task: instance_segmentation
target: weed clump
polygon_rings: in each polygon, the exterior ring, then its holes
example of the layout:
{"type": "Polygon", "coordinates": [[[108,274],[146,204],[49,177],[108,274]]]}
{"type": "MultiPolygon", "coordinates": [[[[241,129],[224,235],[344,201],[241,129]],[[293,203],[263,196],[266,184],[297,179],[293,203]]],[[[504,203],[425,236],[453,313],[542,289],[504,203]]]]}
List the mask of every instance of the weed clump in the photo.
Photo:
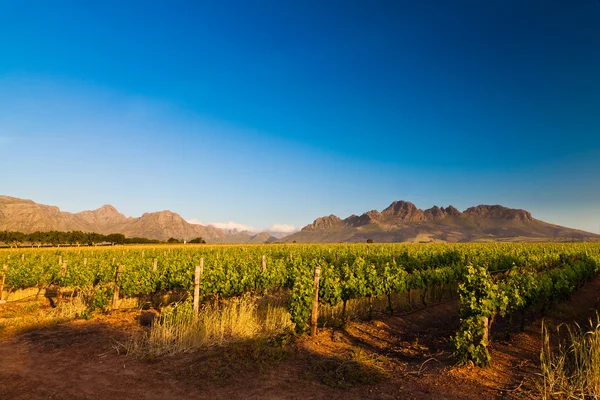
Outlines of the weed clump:
{"type": "Polygon", "coordinates": [[[556,346],[551,346],[551,333],[546,325],[542,323],[542,347],[540,358],[541,379],[538,384],[539,392],[544,399],[567,398],[596,399],[600,398],[600,318],[597,314],[596,321],[589,320],[589,327],[583,327],[578,324],[573,326],[564,324],[559,326],[556,330],[556,335],[558,342],[556,346]]]}

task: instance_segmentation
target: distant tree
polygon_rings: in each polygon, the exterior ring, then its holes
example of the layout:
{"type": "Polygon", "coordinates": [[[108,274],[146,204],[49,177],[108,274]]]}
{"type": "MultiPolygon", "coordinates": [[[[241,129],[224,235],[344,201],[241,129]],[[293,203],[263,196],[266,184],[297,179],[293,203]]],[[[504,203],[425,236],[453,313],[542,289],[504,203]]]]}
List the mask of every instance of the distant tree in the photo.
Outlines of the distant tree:
{"type": "Polygon", "coordinates": [[[105,239],[104,235],[103,235],[96,233],[89,233],[88,236],[88,242],[90,245],[94,245],[98,243],[100,243],[105,239]]]}
{"type": "Polygon", "coordinates": [[[72,231],[68,233],[69,242],[71,245],[76,244],[79,246],[81,242],[85,242],[86,236],[82,231],[72,231]]]}
{"type": "Polygon", "coordinates": [[[54,246],[56,246],[60,244],[60,232],[54,231],[49,231],[51,232],[47,232],[46,241],[46,242],[51,244],[54,246]]]}
{"type": "Polygon", "coordinates": [[[44,242],[44,234],[41,232],[39,230],[28,235],[28,240],[33,243],[34,242],[38,243],[43,242],[44,242]]]}
{"type": "Polygon", "coordinates": [[[373,239],[369,238],[370,239],[367,239],[366,243],[373,243],[373,239]]]}
{"type": "Polygon", "coordinates": [[[202,237],[198,237],[189,241],[189,243],[196,244],[205,244],[206,242],[202,237]]]}
{"type": "Polygon", "coordinates": [[[122,234],[109,234],[111,235],[107,235],[105,239],[109,242],[113,243],[114,244],[123,244],[125,241],[125,236],[122,234]]]}
{"type": "Polygon", "coordinates": [[[181,243],[181,241],[175,238],[172,237],[168,239],[167,242],[168,243],[181,243]]]}

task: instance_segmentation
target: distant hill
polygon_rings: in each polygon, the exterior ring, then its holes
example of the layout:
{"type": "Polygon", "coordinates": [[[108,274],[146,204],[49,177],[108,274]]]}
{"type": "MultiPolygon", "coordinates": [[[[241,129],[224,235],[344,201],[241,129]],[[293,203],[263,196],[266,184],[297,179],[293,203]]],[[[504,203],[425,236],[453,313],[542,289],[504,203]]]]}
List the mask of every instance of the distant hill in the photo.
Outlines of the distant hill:
{"type": "Polygon", "coordinates": [[[272,240],[270,235],[265,233],[255,234],[233,235],[211,225],[190,224],[179,215],[170,211],[163,211],[147,213],[138,218],[126,217],[110,205],[104,205],[98,209],[76,213],[62,212],[58,207],[39,204],[32,201],[5,196],[0,196],[0,230],[15,231],[26,233],[31,233],[37,231],[72,231],[95,232],[104,234],[119,233],[123,234],[127,237],[139,237],[160,240],[166,240],[172,237],[177,239],[190,240],[197,237],[201,237],[208,242],[235,243],[260,243],[272,240]]]}
{"type": "Polygon", "coordinates": [[[493,240],[510,241],[600,239],[600,235],[547,223],[536,219],[527,210],[506,208],[500,205],[481,205],[469,208],[462,212],[451,206],[446,208],[435,206],[426,210],[421,210],[411,203],[404,201],[395,201],[383,211],[371,210],[359,216],[352,215],[344,219],[331,215],[319,218],[296,233],[283,238],[282,242],[364,242],[371,238],[374,242],[419,242],[442,241],[456,242],[493,240]]]}

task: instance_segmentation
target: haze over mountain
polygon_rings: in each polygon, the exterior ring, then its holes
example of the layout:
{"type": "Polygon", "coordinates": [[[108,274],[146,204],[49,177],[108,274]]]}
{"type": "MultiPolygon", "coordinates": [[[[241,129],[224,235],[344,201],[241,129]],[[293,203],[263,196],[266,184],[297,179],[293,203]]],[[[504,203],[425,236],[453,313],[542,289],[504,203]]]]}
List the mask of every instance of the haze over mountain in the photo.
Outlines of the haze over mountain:
{"type": "Polygon", "coordinates": [[[451,205],[445,208],[436,206],[425,210],[420,209],[410,202],[394,201],[391,205],[382,211],[373,210],[366,212],[359,216],[355,215],[342,219],[334,215],[325,216],[317,219],[299,232],[286,237],[283,241],[312,242],[362,242],[371,239],[375,242],[436,241],[518,240],[522,241],[537,240],[556,240],[594,238],[600,238],[600,235],[547,223],[536,219],[527,211],[520,209],[512,209],[497,205],[481,205],[469,208],[461,212],[451,205]]]}
{"type": "Polygon", "coordinates": [[[0,230],[15,231],[26,233],[38,231],[69,231],[76,230],[86,232],[95,232],[104,234],[119,233],[123,234],[127,237],[139,237],[151,239],[164,240],[171,238],[190,240],[197,237],[201,237],[208,242],[237,243],[260,243],[277,240],[267,233],[257,233],[243,232],[229,233],[209,225],[191,224],[184,220],[180,215],[167,210],[163,211],[145,213],[139,218],[126,217],[111,205],[105,205],[95,210],[85,211],[78,213],[62,212],[58,207],[39,204],[32,201],[5,196],[0,196],[0,230]]]}

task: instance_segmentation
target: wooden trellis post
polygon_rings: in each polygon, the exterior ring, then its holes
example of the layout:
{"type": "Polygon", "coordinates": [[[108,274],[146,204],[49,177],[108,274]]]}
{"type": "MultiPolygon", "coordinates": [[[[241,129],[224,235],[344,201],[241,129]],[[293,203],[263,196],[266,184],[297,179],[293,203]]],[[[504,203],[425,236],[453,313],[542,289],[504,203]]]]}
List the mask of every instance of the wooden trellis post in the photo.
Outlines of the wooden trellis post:
{"type": "MultiPolygon", "coordinates": [[[[63,261],[62,264],[60,274],[63,278],[66,274],[67,270],[67,261],[63,261]]],[[[57,303],[62,301],[62,289],[60,286],[57,290],[57,303]]]]}
{"type": "Polygon", "coordinates": [[[2,295],[4,288],[5,282],[6,272],[8,268],[7,265],[3,265],[2,272],[2,278],[0,282],[0,300],[2,300],[2,295]]]}
{"type": "Polygon", "coordinates": [[[317,332],[318,308],[319,290],[320,270],[320,266],[316,266],[314,274],[314,291],[313,304],[311,318],[311,337],[315,337],[317,332]]]}
{"type": "Polygon", "coordinates": [[[193,309],[194,313],[198,313],[199,311],[199,289],[201,268],[199,265],[195,267],[194,282],[194,290],[193,305],[193,309]]]}
{"type": "Polygon", "coordinates": [[[112,308],[114,310],[118,309],[119,295],[120,290],[119,283],[119,275],[122,273],[123,267],[122,265],[119,265],[116,272],[115,278],[115,282],[113,295],[112,308]]]}

